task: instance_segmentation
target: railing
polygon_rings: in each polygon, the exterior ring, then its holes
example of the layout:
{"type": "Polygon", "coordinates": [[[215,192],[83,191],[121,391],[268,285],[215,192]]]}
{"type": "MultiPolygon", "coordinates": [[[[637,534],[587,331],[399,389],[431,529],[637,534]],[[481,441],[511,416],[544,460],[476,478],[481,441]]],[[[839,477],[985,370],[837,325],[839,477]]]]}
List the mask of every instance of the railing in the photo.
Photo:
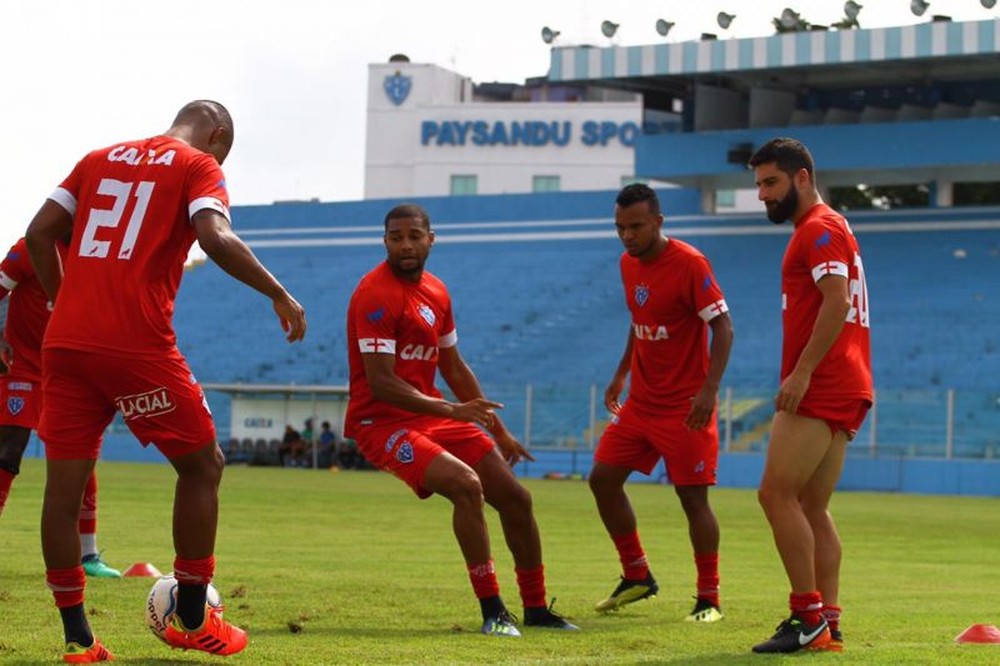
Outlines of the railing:
{"type": "MultiPolygon", "coordinates": [[[[851,456],[963,459],[1000,459],[1000,392],[946,389],[930,390],[885,390],[877,391],[876,402],[848,450],[851,456]]],[[[603,404],[603,386],[554,385],[497,385],[484,387],[488,396],[506,405],[501,414],[510,430],[531,448],[593,450],[608,422],[608,414],[603,404]]],[[[757,452],[766,450],[773,413],[773,390],[726,388],[720,393],[719,416],[720,449],[725,452],[757,452]]]]}

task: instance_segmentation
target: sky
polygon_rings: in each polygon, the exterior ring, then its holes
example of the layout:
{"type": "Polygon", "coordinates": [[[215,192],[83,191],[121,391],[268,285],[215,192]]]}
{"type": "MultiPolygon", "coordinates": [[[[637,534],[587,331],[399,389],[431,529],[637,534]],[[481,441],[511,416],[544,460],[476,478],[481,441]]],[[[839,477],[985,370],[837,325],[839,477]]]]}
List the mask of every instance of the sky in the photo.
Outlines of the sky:
{"type": "MultiPolygon", "coordinates": [[[[548,73],[550,48],[539,36],[544,25],[560,32],[556,45],[592,44],[628,46],[663,42],[654,27],[660,17],[676,23],[667,41],[696,40],[702,32],[716,32],[720,38],[773,35],[772,19],[790,5],[812,23],[829,24],[843,17],[843,2],[832,0],[510,0],[495,3],[449,0],[341,2],[305,0],[1,0],[0,15],[0,121],[6,129],[3,152],[6,165],[0,179],[0,246],[7,247],[21,235],[38,207],[87,151],[116,142],[154,135],[167,129],[177,109],[192,99],[210,98],[227,105],[234,118],[237,142],[224,167],[233,206],[292,199],[355,200],[363,198],[368,63],[385,62],[393,53],[405,53],[413,62],[438,64],[482,82],[518,82],[548,73]],[[603,19],[621,24],[612,41],[600,34],[603,19]],[[737,14],[728,31],[715,25],[718,11],[737,14]]],[[[981,20],[1000,17],[1000,6],[985,10],[978,0],[932,0],[923,19],[911,15],[908,0],[861,0],[861,27],[882,27],[927,21],[932,13],[951,15],[954,20],[981,20]]]]}

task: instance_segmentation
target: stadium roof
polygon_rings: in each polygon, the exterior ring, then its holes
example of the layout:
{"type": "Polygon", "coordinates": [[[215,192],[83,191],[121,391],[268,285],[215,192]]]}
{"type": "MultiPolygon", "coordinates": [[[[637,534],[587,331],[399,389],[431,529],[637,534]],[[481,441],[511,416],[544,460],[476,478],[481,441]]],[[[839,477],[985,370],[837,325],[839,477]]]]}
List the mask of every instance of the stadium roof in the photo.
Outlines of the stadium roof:
{"type": "Polygon", "coordinates": [[[694,41],[623,47],[568,46],[552,48],[549,77],[552,82],[600,81],[604,85],[652,95],[667,93],[682,95],[694,82],[726,80],[730,86],[748,88],[757,85],[781,85],[820,88],[863,87],[893,81],[896,85],[925,84],[929,81],[954,81],[996,79],[1000,70],[1000,21],[987,20],[974,22],[936,22],[907,26],[872,29],[793,32],[753,38],[694,41]]]}

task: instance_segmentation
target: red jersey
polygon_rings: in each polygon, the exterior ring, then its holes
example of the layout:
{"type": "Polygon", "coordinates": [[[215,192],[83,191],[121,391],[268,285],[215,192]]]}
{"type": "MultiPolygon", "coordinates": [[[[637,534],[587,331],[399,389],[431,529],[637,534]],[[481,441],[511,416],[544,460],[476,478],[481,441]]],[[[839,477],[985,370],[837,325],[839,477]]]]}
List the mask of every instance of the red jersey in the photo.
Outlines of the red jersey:
{"type": "Polygon", "coordinates": [[[697,249],[680,240],[670,239],[661,253],[648,264],[623,252],[620,262],[621,273],[626,299],[632,318],[632,338],[633,342],[628,399],[647,409],[672,408],[688,404],[704,383],[709,366],[707,323],[729,309],[707,260],[697,249]]]}
{"type": "Polygon", "coordinates": [[[81,160],[50,198],[74,215],[72,240],[64,265],[64,277],[44,342],[45,348],[67,348],[153,359],[175,347],[176,340],[172,325],[174,302],[187,254],[197,235],[189,219],[200,210],[210,208],[229,218],[228,197],[223,174],[215,158],[171,137],[160,136],[124,143],[91,152],[81,160]]]}
{"type": "Polygon", "coordinates": [[[397,278],[387,263],[383,262],[361,279],[350,300],[347,317],[350,381],[350,396],[345,423],[345,435],[355,436],[360,425],[381,424],[415,418],[415,413],[375,399],[366,378],[362,355],[372,353],[391,354],[395,356],[395,374],[425,395],[442,397],[435,385],[439,347],[451,347],[457,344],[457,336],[449,294],[443,282],[425,270],[419,282],[414,283],[397,278]]]}
{"type": "Polygon", "coordinates": [[[872,400],[873,392],[870,356],[870,327],[867,290],[859,246],[845,218],[821,202],[812,207],[797,224],[786,249],[782,264],[783,342],[781,380],[785,379],[793,370],[812,333],[822,301],[822,295],[816,283],[826,275],[837,275],[848,279],[851,303],[846,322],[837,339],[814,371],[804,401],[813,398],[845,397],[872,400]]]}
{"type": "MultiPolygon", "coordinates": [[[[0,265],[0,299],[10,291],[10,298],[4,336],[13,348],[14,364],[11,369],[11,374],[29,381],[41,382],[41,349],[43,337],[50,317],[47,297],[36,275],[28,253],[25,239],[21,238],[12,246],[0,265]]],[[[65,258],[66,246],[60,242],[57,247],[61,257],[65,258]]]]}

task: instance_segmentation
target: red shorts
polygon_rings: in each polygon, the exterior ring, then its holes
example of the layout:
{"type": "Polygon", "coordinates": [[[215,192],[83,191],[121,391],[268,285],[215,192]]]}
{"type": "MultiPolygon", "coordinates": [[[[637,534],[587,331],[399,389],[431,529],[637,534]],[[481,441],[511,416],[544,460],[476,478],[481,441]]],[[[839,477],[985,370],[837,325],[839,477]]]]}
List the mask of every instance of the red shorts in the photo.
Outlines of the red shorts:
{"type": "Polygon", "coordinates": [[[688,408],[652,414],[633,408],[627,402],[602,435],[594,456],[595,461],[608,465],[633,469],[649,475],[660,458],[664,460],[671,482],[677,486],[715,485],[716,481],[719,442],[718,438],[717,415],[713,415],[707,427],[693,431],[683,424],[688,414],[688,408]]]}
{"type": "Polygon", "coordinates": [[[40,413],[42,408],[42,394],[40,382],[18,378],[15,374],[0,377],[0,422],[0,426],[13,426],[32,430],[37,427],[40,413]]]}
{"type": "Polygon", "coordinates": [[[471,467],[475,467],[481,459],[495,447],[494,441],[479,428],[469,423],[431,416],[418,416],[410,420],[374,426],[362,426],[357,430],[356,439],[359,449],[374,466],[391,473],[409,485],[420,498],[426,498],[434,494],[422,486],[427,467],[437,457],[446,451],[471,467]]]}
{"type": "Polygon", "coordinates": [[[37,432],[46,446],[46,457],[54,459],[96,459],[99,454],[103,433],[117,411],[121,412],[126,424],[143,446],[153,444],[169,459],[196,451],[216,440],[215,428],[204,394],[179,351],[175,349],[156,360],[127,358],[65,349],[43,349],[43,391],[46,398],[37,432]]]}
{"type": "Polygon", "coordinates": [[[834,436],[839,431],[847,432],[848,440],[853,440],[872,405],[871,401],[861,398],[851,398],[819,399],[810,397],[809,403],[801,402],[796,413],[801,416],[822,420],[826,422],[834,436]]]}

